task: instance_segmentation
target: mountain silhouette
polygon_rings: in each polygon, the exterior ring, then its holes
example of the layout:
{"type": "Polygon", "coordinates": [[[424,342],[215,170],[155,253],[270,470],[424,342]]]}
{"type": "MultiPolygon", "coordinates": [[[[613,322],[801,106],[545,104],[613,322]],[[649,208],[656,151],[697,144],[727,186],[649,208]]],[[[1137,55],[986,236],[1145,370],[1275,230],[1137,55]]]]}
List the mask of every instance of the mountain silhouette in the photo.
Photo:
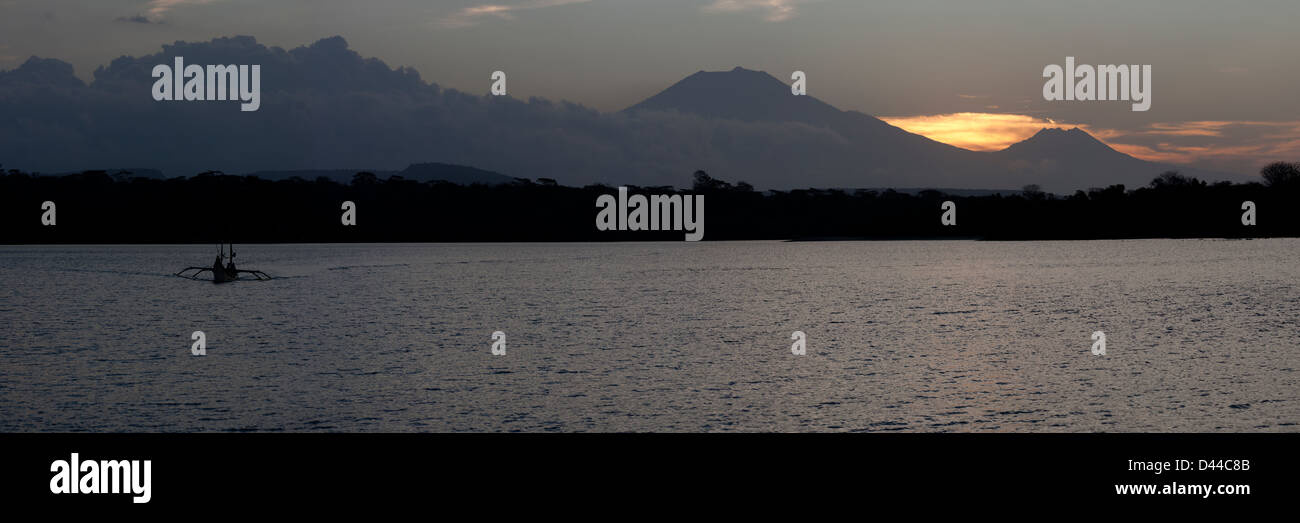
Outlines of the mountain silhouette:
{"type": "Polygon", "coordinates": [[[729,119],[747,122],[796,122],[826,127],[858,136],[889,135],[926,139],[892,126],[876,118],[854,111],[842,111],[812,96],[805,95],[795,96],[788,85],[767,73],[738,67],[726,72],[698,71],[657,94],[624,110],[630,113],[642,111],[676,111],[711,118],[729,119]]]}
{"type": "Polygon", "coordinates": [[[1028,139],[1011,145],[1002,150],[988,153],[1005,171],[1007,177],[1063,192],[1080,181],[1085,181],[1093,187],[1104,187],[1115,184],[1122,184],[1129,188],[1145,186],[1158,174],[1167,171],[1177,171],[1186,176],[1215,180],[1222,179],[1242,180],[1246,177],[1142,160],[1115,150],[1081,129],[1044,128],[1028,139]]]}
{"type": "MultiPolygon", "coordinates": [[[[236,173],[338,170],[357,167],[396,175],[416,161],[433,161],[526,178],[550,178],[567,185],[592,184],[689,187],[696,169],[763,189],[892,187],[974,189],[1016,189],[1031,182],[1056,193],[1112,184],[1143,185],[1171,166],[1144,162],[1104,146],[1082,132],[1042,133],[1000,152],[975,152],[944,144],[890,125],[867,114],[839,109],[810,96],[794,96],[786,82],[765,72],[741,68],[692,74],[626,110],[606,114],[575,103],[488,95],[466,93],[425,81],[416,71],[357,54],[338,36],[288,50],[265,46],[248,35],[163,45],[160,52],[138,57],[123,56],[96,70],[89,84],[75,77],[71,65],[53,58],[35,58],[10,71],[0,71],[0,165],[34,172],[75,172],[127,165],[159,169],[169,178],[212,170],[236,173]],[[156,102],[150,96],[152,66],[171,63],[176,55],[193,64],[262,64],[261,109],[244,113],[230,103],[156,102]]],[[[1226,174],[1177,169],[1209,181],[1232,177],[1226,174]]],[[[409,178],[433,176],[417,168],[409,178]]]]}
{"type": "Polygon", "coordinates": [[[892,186],[909,187],[1016,188],[1033,183],[1058,192],[1119,184],[1131,187],[1143,186],[1162,171],[1175,170],[1205,179],[1242,178],[1231,175],[1150,162],[1121,153],[1080,129],[1044,128],[1030,138],[997,152],[979,152],[962,149],[905,131],[872,116],[854,111],[842,111],[811,96],[793,96],[788,85],[767,73],[738,67],[726,72],[698,72],[623,111],[632,114],[648,111],[665,111],[695,115],[706,118],[746,122],[785,123],[793,122],[833,131],[850,142],[857,155],[840,168],[842,173],[860,172],[867,184],[849,178],[839,183],[844,187],[863,187],[892,171],[892,186]],[[852,162],[869,167],[864,172],[852,162]]]}
{"type": "Polygon", "coordinates": [[[1045,128],[1041,129],[1031,137],[1023,141],[1011,145],[999,152],[1018,157],[1025,156],[1029,157],[1065,154],[1122,154],[1102,142],[1081,129],[1076,127],[1067,130],[1059,128],[1045,128]]]}
{"type": "Polygon", "coordinates": [[[648,111],[670,111],[714,119],[766,124],[797,123],[830,130],[840,137],[853,143],[877,171],[912,167],[931,170],[941,168],[945,165],[981,161],[978,154],[911,133],[862,112],[841,110],[810,95],[793,96],[789,85],[765,72],[737,67],[729,71],[712,72],[701,71],[691,75],[653,96],[623,111],[632,114],[648,111]]]}
{"type": "Polygon", "coordinates": [[[784,135],[761,147],[752,147],[748,157],[729,158],[727,163],[741,171],[734,175],[760,187],[789,188],[813,186],[826,187],[934,186],[985,188],[964,174],[989,162],[986,156],[911,133],[862,112],[841,110],[810,95],[793,96],[789,85],[765,72],[737,67],[729,71],[701,71],[691,75],[653,96],[624,110],[627,115],[642,115],[653,111],[696,116],[712,121],[780,128],[784,135]]]}

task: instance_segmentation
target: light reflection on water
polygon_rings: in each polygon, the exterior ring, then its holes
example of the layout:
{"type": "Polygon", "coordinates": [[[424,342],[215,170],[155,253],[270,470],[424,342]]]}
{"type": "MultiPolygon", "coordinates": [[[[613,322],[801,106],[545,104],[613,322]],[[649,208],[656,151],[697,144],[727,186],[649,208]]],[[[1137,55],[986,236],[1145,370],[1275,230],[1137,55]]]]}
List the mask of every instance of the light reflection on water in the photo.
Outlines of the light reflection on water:
{"type": "Polygon", "coordinates": [[[276,280],[215,285],[170,276],[184,266],[210,264],[215,246],[0,246],[0,430],[7,431],[761,431],[1295,431],[1300,420],[1296,369],[1300,364],[1300,240],[1165,240],[1009,243],[960,241],[536,244],[240,245],[240,266],[268,271],[276,280]],[[190,334],[199,329],[208,337],[207,357],[190,356],[190,334]],[[1107,334],[1107,356],[1092,356],[1090,334],[1097,329],[1107,334]],[[806,331],[808,356],[790,354],[790,333],[806,331]],[[491,332],[508,334],[507,356],[491,356],[491,332]]]}

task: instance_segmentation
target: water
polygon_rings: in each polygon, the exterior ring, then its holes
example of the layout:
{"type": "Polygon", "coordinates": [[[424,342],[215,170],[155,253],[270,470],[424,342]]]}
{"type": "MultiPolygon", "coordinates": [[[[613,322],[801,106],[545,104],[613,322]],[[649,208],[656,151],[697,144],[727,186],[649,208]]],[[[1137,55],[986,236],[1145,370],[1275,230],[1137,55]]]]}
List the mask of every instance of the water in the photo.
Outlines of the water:
{"type": "Polygon", "coordinates": [[[250,245],[240,248],[240,266],[268,271],[276,280],[216,285],[169,276],[184,266],[211,264],[214,246],[0,246],[0,431],[1296,431],[1300,416],[1300,288],[1300,239],[1250,241],[1170,240],[1011,243],[958,241],[790,243],[783,242],[566,244],[250,245]],[[795,329],[808,333],[808,355],[792,356],[790,335],[795,329]],[[191,356],[191,332],[206,333],[207,357],[191,356]],[[507,356],[491,355],[491,332],[507,333],[507,356]],[[1107,335],[1107,355],[1091,355],[1093,330],[1107,335]]]}

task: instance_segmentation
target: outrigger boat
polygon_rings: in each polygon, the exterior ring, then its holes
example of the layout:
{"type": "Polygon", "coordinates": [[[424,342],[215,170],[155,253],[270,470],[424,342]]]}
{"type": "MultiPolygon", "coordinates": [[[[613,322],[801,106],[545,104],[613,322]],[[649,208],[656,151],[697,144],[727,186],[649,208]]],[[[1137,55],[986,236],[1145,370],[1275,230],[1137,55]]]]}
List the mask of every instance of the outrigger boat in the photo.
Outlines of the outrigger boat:
{"type": "Polygon", "coordinates": [[[200,280],[199,276],[205,272],[211,272],[213,283],[225,283],[240,279],[240,274],[246,274],[259,281],[273,279],[262,271],[255,270],[237,269],[234,260],[236,253],[231,243],[229,255],[225,254],[225,244],[221,244],[219,253],[211,267],[188,267],[174,274],[177,276],[195,280],[200,280]],[[229,260],[224,265],[222,260],[229,260]]]}

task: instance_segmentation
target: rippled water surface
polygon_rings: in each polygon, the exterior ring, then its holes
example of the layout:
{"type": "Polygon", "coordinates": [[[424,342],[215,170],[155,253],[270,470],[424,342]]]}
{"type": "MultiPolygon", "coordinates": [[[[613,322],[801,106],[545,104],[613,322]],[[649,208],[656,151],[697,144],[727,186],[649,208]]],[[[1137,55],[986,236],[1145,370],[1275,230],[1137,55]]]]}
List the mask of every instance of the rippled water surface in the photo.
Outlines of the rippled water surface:
{"type": "Polygon", "coordinates": [[[212,246],[0,246],[0,431],[1296,431],[1300,416],[1300,240],[1163,240],[1010,243],[970,241],[352,245],[248,245],[240,247],[241,266],[270,272],[276,280],[215,285],[170,276],[184,266],[212,263],[212,246]],[[807,356],[791,355],[791,332],[807,332],[807,356]],[[191,356],[191,332],[206,333],[207,357],[191,356]],[[492,331],[507,333],[507,355],[491,355],[492,331]],[[1107,355],[1091,355],[1093,331],[1107,336],[1107,355]]]}

